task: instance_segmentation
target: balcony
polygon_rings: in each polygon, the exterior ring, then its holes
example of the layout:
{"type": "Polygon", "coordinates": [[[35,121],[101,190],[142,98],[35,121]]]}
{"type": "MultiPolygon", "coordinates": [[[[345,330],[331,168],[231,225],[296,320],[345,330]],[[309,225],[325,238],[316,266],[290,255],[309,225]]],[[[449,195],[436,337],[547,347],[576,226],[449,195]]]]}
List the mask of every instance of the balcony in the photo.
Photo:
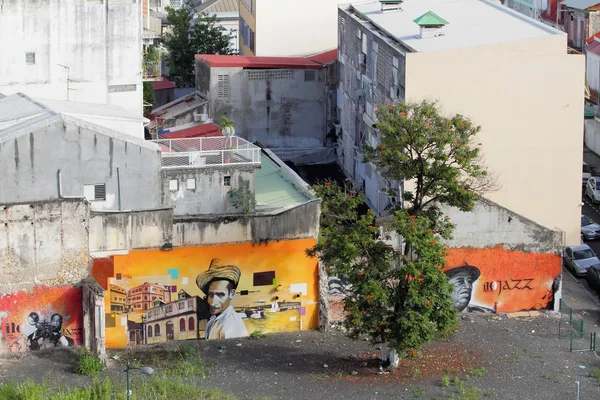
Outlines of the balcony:
{"type": "Polygon", "coordinates": [[[143,20],[144,38],[159,38],[162,32],[162,24],[161,19],[152,16],[144,15],[143,20]]]}
{"type": "Polygon", "coordinates": [[[163,139],[153,140],[154,143],[158,144],[162,152],[162,169],[189,168],[203,168],[223,166],[260,166],[261,162],[261,148],[256,146],[242,138],[236,137],[212,137],[181,139],[163,139]]]}
{"type": "Polygon", "coordinates": [[[151,62],[144,61],[142,67],[142,81],[157,81],[161,80],[161,61],[149,61],[151,62]]]}

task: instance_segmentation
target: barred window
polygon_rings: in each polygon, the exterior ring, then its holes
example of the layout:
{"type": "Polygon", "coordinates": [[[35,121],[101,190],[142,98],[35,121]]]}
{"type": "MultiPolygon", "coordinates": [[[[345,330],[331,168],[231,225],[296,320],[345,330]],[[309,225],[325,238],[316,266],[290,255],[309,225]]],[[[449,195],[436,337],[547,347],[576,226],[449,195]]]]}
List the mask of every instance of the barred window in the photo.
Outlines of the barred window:
{"type": "Polygon", "coordinates": [[[294,75],[294,71],[287,69],[288,70],[280,69],[272,69],[274,70],[268,69],[270,70],[247,70],[247,74],[248,80],[268,80],[289,79],[293,79],[294,75]]]}

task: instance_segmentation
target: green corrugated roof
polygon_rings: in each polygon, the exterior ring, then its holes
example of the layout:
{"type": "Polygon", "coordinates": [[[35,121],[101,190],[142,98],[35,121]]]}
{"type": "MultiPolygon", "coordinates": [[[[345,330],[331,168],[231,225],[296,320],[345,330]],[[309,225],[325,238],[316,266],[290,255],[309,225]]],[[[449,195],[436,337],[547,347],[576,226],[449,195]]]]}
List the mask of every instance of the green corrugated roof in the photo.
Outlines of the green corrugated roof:
{"type": "Polygon", "coordinates": [[[450,23],[431,11],[428,12],[415,19],[414,22],[420,26],[442,26],[450,23]]]}
{"type": "Polygon", "coordinates": [[[584,109],[584,117],[587,118],[591,118],[595,116],[596,112],[596,107],[590,106],[586,106],[584,109]]]}
{"type": "Polygon", "coordinates": [[[267,155],[263,153],[261,159],[261,168],[256,170],[256,185],[255,189],[256,207],[256,211],[262,211],[286,207],[305,202],[309,200],[302,189],[298,188],[281,174],[281,167],[271,160],[267,155]]]}

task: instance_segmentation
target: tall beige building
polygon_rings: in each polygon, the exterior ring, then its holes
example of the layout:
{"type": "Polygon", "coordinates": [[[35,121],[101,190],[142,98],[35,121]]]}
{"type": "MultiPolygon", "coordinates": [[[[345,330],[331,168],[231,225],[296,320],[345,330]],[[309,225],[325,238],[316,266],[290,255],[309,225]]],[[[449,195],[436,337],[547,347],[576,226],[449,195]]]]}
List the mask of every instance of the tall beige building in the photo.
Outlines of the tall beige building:
{"type": "Polygon", "coordinates": [[[369,1],[339,6],[339,58],[341,65],[338,104],[342,135],[338,145],[338,155],[344,170],[365,193],[369,205],[382,215],[389,202],[398,201],[380,191],[389,184],[400,184],[383,180],[371,165],[362,163],[361,145],[377,143],[377,132],[373,129],[375,104],[397,101],[436,100],[446,113],[462,113],[483,127],[480,135],[485,163],[497,176],[499,189],[486,195],[488,199],[550,229],[563,231],[566,244],[579,244],[581,204],[581,165],[582,161],[584,62],[583,56],[568,54],[566,34],[493,2],[478,0],[408,0],[396,4],[369,1]]]}

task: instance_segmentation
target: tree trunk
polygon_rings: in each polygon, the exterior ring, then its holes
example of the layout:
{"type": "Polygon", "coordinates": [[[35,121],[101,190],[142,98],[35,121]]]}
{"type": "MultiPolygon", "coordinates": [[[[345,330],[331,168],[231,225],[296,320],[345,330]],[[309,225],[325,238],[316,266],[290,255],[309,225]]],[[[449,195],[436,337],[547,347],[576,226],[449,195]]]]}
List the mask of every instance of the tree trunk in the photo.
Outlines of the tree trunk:
{"type": "Polygon", "coordinates": [[[386,343],[382,343],[381,348],[381,358],[383,365],[387,365],[388,370],[391,372],[398,367],[399,363],[399,359],[398,354],[396,350],[389,350],[386,343]]]}

